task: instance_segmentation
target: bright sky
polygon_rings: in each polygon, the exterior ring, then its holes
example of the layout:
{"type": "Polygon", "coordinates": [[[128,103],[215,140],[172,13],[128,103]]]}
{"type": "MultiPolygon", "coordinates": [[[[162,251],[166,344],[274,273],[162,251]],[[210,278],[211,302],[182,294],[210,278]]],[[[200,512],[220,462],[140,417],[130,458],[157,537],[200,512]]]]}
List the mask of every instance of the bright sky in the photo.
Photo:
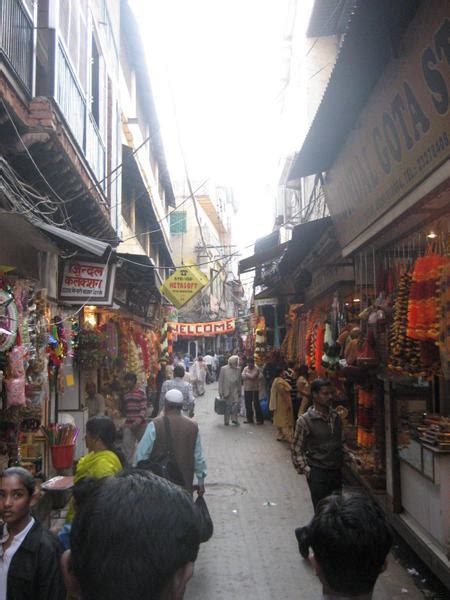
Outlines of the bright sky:
{"type": "MultiPolygon", "coordinates": [[[[289,0],[131,0],[141,24],[153,88],[172,180],[183,178],[178,141],[178,128],[191,179],[198,181],[210,176],[217,184],[233,186],[239,210],[233,229],[234,241],[242,248],[271,231],[274,217],[273,203],[280,171],[280,104],[279,97],[286,60],[286,48],[283,39],[287,26],[289,0]]],[[[253,253],[252,249],[242,249],[243,256],[253,253]]]]}

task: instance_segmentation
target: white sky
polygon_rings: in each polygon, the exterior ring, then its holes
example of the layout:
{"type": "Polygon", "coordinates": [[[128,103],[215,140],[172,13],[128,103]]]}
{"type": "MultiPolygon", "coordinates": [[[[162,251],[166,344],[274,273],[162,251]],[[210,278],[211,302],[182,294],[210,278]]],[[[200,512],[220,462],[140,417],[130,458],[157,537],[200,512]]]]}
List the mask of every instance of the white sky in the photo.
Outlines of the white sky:
{"type": "MultiPolygon", "coordinates": [[[[279,163],[281,143],[279,133],[280,104],[279,97],[286,48],[283,43],[289,0],[132,0],[142,31],[156,104],[162,129],[163,139],[172,179],[183,179],[183,173],[179,152],[177,124],[191,179],[198,181],[210,176],[216,183],[233,187],[240,209],[233,226],[234,241],[242,248],[271,231],[274,217],[274,195],[280,171],[279,163]]],[[[252,248],[242,250],[244,256],[252,253],[252,248]]]]}

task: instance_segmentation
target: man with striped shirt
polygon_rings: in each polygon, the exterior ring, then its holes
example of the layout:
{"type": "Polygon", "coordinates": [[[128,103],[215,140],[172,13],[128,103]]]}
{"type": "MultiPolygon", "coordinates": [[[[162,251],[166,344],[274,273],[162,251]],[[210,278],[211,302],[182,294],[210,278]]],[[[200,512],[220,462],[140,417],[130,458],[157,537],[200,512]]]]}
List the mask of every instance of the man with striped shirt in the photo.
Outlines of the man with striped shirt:
{"type": "Polygon", "coordinates": [[[125,417],[125,421],[123,431],[123,440],[122,444],[124,453],[128,463],[132,464],[134,457],[137,442],[141,439],[147,425],[146,420],[147,400],[144,390],[137,388],[137,376],[133,373],[129,372],[124,375],[125,392],[123,399],[123,412],[125,417]]]}

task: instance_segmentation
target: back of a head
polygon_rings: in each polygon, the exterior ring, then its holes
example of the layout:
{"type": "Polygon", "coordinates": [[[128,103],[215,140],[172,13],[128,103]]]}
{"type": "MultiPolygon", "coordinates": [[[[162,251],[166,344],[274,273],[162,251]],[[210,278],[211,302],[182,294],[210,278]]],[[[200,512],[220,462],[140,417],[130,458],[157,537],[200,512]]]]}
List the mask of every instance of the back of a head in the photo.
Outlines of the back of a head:
{"type": "Polygon", "coordinates": [[[101,480],[94,485],[90,494],[84,493],[77,509],[71,532],[71,566],[81,588],[83,600],[134,600],[141,598],[147,600],[159,600],[178,569],[196,560],[199,546],[199,536],[195,507],[188,493],[169,482],[143,470],[127,470],[116,476],[101,480]]]}
{"type": "Polygon", "coordinates": [[[392,532],[381,509],[366,496],[358,493],[328,496],[319,503],[316,513],[309,527],[309,541],[323,578],[332,591],[344,595],[367,594],[371,592],[379,575],[382,571],[388,553],[392,543],[392,532]]]}
{"type": "Polygon", "coordinates": [[[180,365],[175,366],[174,369],[173,374],[175,378],[183,378],[185,374],[185,370],[183,366],[179,364],[180,365]]]}
{"type": "Polygon", "coordinates": [[[235,368],[238,366],[239,362],[239,358],[237,355],[233,355],[229,357],[228,361],[228,365],[234,368],[235,368]]]}
{"type": "Polygon", "coordinates": [[[90,418],[86,423],[86,431],[93,436],[99,438],[109,450],[113,447],[116,437],[116,428],[114,423],[110,417],[98,415],[90,418]]]}

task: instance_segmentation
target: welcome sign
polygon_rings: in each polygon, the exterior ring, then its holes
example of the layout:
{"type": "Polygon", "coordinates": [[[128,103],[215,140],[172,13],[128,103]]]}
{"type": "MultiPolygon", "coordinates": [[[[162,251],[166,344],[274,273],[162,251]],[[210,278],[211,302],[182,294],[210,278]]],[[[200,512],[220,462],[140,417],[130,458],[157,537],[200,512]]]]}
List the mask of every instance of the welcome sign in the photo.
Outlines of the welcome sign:
{"type": "Polygon", "coordinates": [[[235,317],[218,321],[198,323],[191,323],[169,322],[168,324],[176,335],[182,337],[194,337],[211,336],[232,333],[235,331],[235,317]]]}

